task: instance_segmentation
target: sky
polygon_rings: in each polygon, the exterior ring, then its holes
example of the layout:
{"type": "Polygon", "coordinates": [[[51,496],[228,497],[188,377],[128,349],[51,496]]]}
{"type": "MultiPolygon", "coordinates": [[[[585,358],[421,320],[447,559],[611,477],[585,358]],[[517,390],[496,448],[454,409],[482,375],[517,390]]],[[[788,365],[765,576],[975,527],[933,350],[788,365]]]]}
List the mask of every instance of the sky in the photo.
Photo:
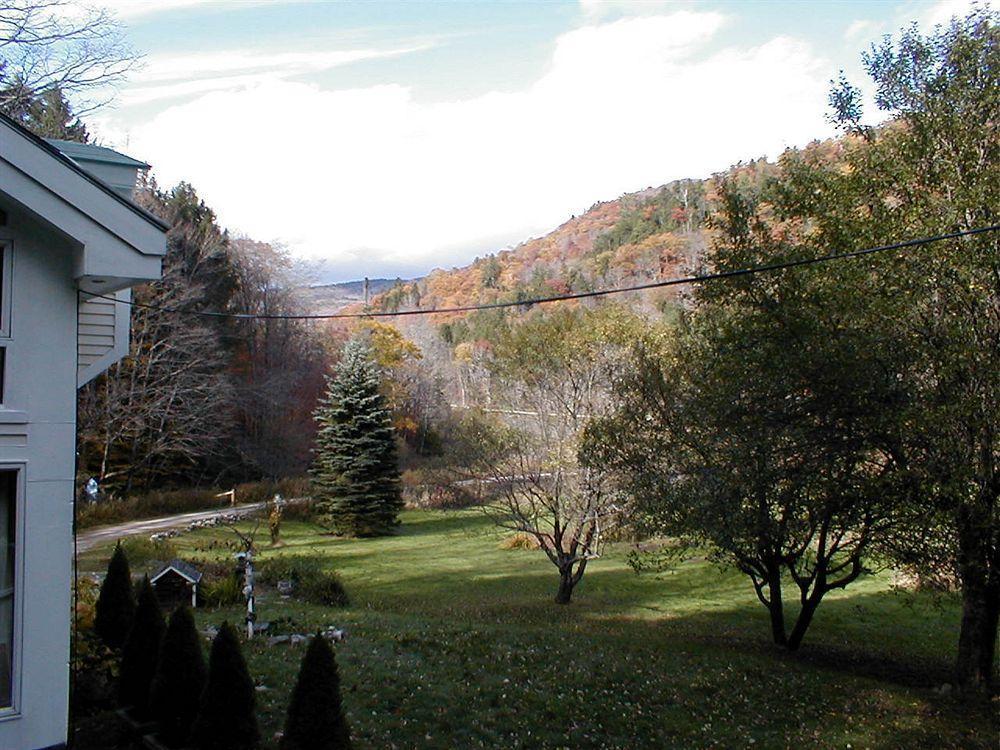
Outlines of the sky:
{"type": "MultiPolygon", "coordinates": [[[[375,2],[263,0],[102,0],[123,21],[130,44],[143,55],[142,67],[119,89],[113,104],[87,117],[97,141],[149,162],[161,188],[189,181],[231,232],[286,245],[296,257],[321,262],[320,281],[421,276],[436,267],[452,267],[545,233],[597,202],[680,178],[704,178],[731,165],[834,135],[826,119],[829,84],[842,70],[854,83],[865,83],[860,54],[881,37],[916,21],[926,30],[969,8],[969,0],[892,0],[851,2],[554,0],[530,2],[375,2]]],[[[869,121],[881,119],[870,104],[869,121]]]]}

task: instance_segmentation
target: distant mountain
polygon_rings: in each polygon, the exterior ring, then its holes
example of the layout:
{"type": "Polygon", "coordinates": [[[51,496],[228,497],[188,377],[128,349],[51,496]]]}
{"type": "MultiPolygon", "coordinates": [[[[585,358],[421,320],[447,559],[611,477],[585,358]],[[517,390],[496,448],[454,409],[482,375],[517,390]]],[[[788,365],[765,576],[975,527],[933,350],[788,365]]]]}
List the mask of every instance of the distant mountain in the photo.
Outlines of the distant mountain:
{"type": "MultiPolygon", "coordinates": [[[[364,302],[364,280],[352,281],[318,285],[300,288],[298,292],[298,297],[305,310],[311,314],[329,314],[338,312],[351,305],[364,302]]],[[[369,293],[372,298],[390,289],[401,280],[394,279],[379,278],[369,280],[369,293]]]]}
{"type": "MultiPolygon", "coordinates": [[[[515,247],[479,257],[464,267],[433,271],[425,277],[406,281],[381,279],[370,281],[370,309],[385,312],[424,309],[435,309],[502,302],[518,302],[550,296],[641,284],[685,275],[698,266],[709,242],[708,220],[717,205],[717,178],[680,180],[626,194],[614,200],[598,202],[580,216],[574,216],[546,235],[529,239],[515,247]]],[[[476,312],[400,318],[391,321],[409,335],[430,327],[439,329],[449,343],[480,338],[487,331],[475,323],[476,312]],[[470,324],[444,331],[459,319],[468,319],[470,324]]],[[[308,288],[302,299],[313,312],[362,311],[363,282],[350,282],[308,288]]],[[[613,298],[649,314],[662,313],[678,302],[678,287],[623,295],[613,298]]],[[[778,168],[763,159],[734,166],[723,176],[755,183],[778,168]]]]}
{"type": "MultiPolygon", "coordinates": [[[[387,311],[454,307],[497,302],[514,302],[571,293],[642,284],[688,274],[700,264],[710,238],[709,218],[717,207],[717,185],[720,177],[757,184],[778,169],[775,164],[762,159],[734,166],[723,175],[702,179],[685,179],[623,195],[615,200],[598,202],[580,216],[574,216],[544,236],[530,239],[513,248],[478,258],[469,265],[449,270],[436,270],[419,280],[395,285],[373,299],[372,309],[387,311]]],[[[429,322],[440,330],[449,343],[477,339],[489,330],[475,322],[493,315],[474,313],[396,319],[395,324],[406,331],[429,322]],[[445,330],[458,319],[466,319],[468,323],[445,330]]],[[[619,295],[613,298],[647,314],[663,313],[678,303],[679,287],[619,295]]],[[[817,148],[836,148],[835,142],[827,142],[817,148]]]]}

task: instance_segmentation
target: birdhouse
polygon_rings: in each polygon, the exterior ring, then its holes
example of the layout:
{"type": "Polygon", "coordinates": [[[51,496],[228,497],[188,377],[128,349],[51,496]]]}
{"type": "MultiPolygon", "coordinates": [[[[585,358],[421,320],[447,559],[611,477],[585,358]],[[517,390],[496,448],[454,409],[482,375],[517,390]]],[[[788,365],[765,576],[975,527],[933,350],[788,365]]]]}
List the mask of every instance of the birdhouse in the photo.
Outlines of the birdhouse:
{"type": "Polygon", "coordinates": [[[175,606],[189,601],[191,608],[196,607],[198,587],[203,574],[189,564],[181,560],[175,559],[164,565],[150,580],[159,601],[163,606],[175,606]]]}

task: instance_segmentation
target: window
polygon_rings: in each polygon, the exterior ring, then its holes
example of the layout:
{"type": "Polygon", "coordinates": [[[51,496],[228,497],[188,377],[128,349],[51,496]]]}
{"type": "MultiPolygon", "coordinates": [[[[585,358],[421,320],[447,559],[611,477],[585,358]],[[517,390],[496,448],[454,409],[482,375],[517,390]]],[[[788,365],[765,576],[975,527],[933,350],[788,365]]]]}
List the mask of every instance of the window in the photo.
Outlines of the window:
{"type": "Polygon", "coordinates": [[[13,707],[15,676],[15,653],[16,619],[15,615],[16,563],[16,516],[18,485],[18,470],[0,469],[0,710],[13,707]]]}

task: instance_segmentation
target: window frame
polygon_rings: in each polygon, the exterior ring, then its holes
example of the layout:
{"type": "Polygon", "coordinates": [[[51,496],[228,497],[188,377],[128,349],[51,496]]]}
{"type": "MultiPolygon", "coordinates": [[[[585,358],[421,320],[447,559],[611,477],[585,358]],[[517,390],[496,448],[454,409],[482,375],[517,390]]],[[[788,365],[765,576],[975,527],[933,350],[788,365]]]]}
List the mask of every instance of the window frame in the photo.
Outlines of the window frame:
{"type": "Polygon", "coordinates": [[[14,563],[14,586],[13,629],[11,649],[11,700],[9,706],[0,706],[0,722],[21,718],[21,697],[23,654],[23,609],[25,585],[24,574],[25,509],[27,461],[0,460],[0,471],[11,471],[16,474],[14,484],[14,518],[15,522],[14,539],[15,548],[14,563]]]}
{"type": "Polygon", "coordinates": [[[13,243],[9,240],[0,235],[0,339],[12,339],[12,295],[13,287],[12,283],[13,267],[13,243]]]}

